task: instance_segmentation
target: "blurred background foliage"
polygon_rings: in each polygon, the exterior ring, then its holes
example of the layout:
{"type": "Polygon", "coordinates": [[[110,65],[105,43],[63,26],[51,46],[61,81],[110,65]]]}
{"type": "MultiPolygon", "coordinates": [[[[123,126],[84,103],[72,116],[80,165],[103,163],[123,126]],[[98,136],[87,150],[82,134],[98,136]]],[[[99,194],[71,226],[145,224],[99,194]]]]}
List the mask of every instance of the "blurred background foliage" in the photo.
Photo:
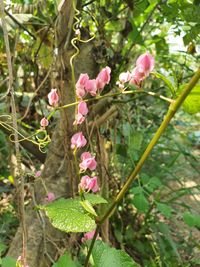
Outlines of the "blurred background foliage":
{"type": "MultiPolygon", "coordinates": [[[[132,186],[111,220],[110,230],[111,234],[111,242],[115,247],[124,249],[142,266],[150,267],[159,266],[169,267],[186,266],[200,266],[200,235],[199,231],[200,227],[199,201],[200,197],[199,179],[200,119],[200,84],[194,89],[150,156],[137,180],[132,186]]],[[[148,51],[154,55],[156,63],[155,71],[162,75],[152,75],[143,83],[143,89],[152,91],[173,98],[177,96],[199,65],[200,53],[200,0],[102,0],[94,1],[85,0],[79,3],[80,15],[80,26],[83,36],[95,34],[94,47],[94,57],[97,63],[102,66],[109,65],[112,69],[112,81],[106,92],[110,90],[117,91],[116,82],[121,72],[133,69],[136,59],[141,53],[148,51]]],[[[6,7],[6,17],[9,34],[15,78],[16,97],[20,128],[30,136],[39,126],[39,121],[47,112],[47,94],[54,85],[53,79],[56,75],[55,62],[56,50],[59,46],[56,40],[55,29],[58,16],[58,5],[63,1],[57,0],[35,1],[23,0],[5,1],[6,7]],[[29,113],[24,116],[30,103],[29,113]],[[37,90],[42,82],[43,86],[37,90]]],[[[109,175],[111,196],[116,193],[139,159],[162,120],[169,104],[157,98],[140,94],[133,97],[125,96],[113,99],[112,104],[116,105],[119,111],[117,118],[101,127],[101,134],[105,136],[107,140],[106,146],[110,159],[109,175]]],[[[7,133],[1,128],[0,135],[0,215],[0,251],[4,254],[18,225],[14,184],[13,178],[12,147],[7,133]]],[[[8,74],[2,28],[0,31],[0,97],[4,96],[7,89],[6,81],[8,74]]],[[[22,147],[23,162],[30,175],[39,168],[40,162],[22,147]]],[[[5,99],[0,104],[0,115],[8,114],[9,106],[5,99]]],[[[48,130],[51,135],[55,125],[53,118],[48,130]]],[[[28,188],[26,198],[28,202],[28,188]]],[[[27,189],[29,183],[27,178],[27,189]]]]}

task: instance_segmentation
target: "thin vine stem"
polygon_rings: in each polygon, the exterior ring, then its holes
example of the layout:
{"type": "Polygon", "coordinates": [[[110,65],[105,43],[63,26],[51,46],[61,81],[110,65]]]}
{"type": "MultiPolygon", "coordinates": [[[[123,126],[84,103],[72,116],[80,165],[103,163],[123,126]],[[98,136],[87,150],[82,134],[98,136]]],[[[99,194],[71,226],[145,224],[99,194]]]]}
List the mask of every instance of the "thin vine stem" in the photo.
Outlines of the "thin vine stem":
{"type": "Polygon", "coordinates": [[[199,68],[183,91],[182,92],[178,97],[177,99],[173,101],[169,107],[168,111],[161,124],[146,149],[136,166],[128,178],[118,194],[114,200],[111,205],[105,213],[100,219],[97,223],[97,227],[93,238],[86,258],[85,265],[83,266],[87,267],[89,262],[90,255],[91,255],[94,244],[100,228],[104,221],[108,218],[113,214],[115,209],[118,204],[122,199],[132,183],[137,177],[137,176],[144,164],[149,155],[154,147],[157,143],[161,136],[164,132],[171,120],[174,116],[179,108],[183,103],[186,98],[194,87],[200,78],[200,68],[199,68]]]}

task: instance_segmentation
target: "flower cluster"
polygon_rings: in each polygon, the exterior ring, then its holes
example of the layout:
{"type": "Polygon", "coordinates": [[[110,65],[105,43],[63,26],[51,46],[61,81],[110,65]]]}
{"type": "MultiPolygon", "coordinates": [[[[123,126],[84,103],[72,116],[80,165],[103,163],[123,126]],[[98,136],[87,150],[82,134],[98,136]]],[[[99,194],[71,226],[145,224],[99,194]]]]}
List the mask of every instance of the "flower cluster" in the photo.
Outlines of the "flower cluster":
{"type": "MultiPolygon", "coordinates": [[[[108,66],[103,68],[97,76],[96,79],[90,79],[88,74],[80,74],[79,78],[76,84],[76,94],[79,100],[76,117],[75,118],[74,124],[78,125],[84,122],[85,117],[88,113],[88,108],[86,102],[82,99],[86,94],[90,94],[91,96],[95,96],[102,91],[106,84],[110,83],[110,76],[111,70],[108,66]]],[[[99,191],[98,181],[96,176],[91,177],[87,175],[81,177],[81,180],[79,184],[79,192],[88,192],[90,191],[95,192],[99,191]]],[[[94,156],[88,151],[81,154],[81,161],[79,165],[80,173],[84,173],[87,170],[93,171],[97,168],[97,163],[94,156]]],[[[82,132],[77,132],[72,136],[71,141],[71,147],[74,151],[87,145],[87,141],[82,132]]]]}
{"type": "Polygon", "coordinates": [[[130,73],[129,71],[121,73],[119,76],[119,80],[117,83],[119,87],[123,89],[124,88],[124,84],[128,82],[133,85],[140,86],[142,81],[147,77],[148,77],[151,71],[153,70],[154,66],[154,60],[153,56],[148,53],[147,53],[140,55],[136,62],[136,67],[130,73]]]}
{"type": "Polygon", "coordinates": [[[86,94],[90,94],[92,96],[96,96],[98,92],[101,92],[107,83],[108,84],[110,81],[110,77],[111,69],[108,67],[104,67],[97,76],[96,79],[90,79],[87,73],[84,74],[80,74],[79,78],[76,84],[76,94],[78,98],[80,101],[78,105],[77,112],[74,123],[76,125],[83,123],[88,112],[88,110],[86,102],[82,100],[83,98],[86,94]]]}

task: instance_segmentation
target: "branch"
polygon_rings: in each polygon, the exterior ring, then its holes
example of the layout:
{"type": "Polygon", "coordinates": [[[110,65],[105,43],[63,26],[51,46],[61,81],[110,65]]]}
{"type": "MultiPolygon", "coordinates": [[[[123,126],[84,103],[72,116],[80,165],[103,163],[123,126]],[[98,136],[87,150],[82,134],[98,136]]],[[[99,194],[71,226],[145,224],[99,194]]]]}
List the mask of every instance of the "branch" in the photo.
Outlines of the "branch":
{"type": "Polygon", "coordinates": [[[11,14],[5,9],[4,8],[5,13],[20,27],[26,32],[35,40],[37,39],[26,27],[22,24],[11,14]]]}
{"type": "Polygon", "coordinates": [[[137,176],[144,164],[149,155],[154,147],[157,143],[163,133],[181,105],[189,94],[200,78],[200,68],[199,68],[188,84],[179,96],[170,106],[166,115],[157,131],[150,142],[146,149],[135,168],[131,174],[127,179],[124,185],[109,208],[108,209],[106,213],[105,213],[97,224],[97,228],[89,249],[86,259],[85,263],[85,267],[89,266],[88,265],[89,259],[97,236],[101,225],[103,224],[103,222],[113,214],[114,210],[118,204],[122,199],[132,183],[137,177],[137,176]]]}

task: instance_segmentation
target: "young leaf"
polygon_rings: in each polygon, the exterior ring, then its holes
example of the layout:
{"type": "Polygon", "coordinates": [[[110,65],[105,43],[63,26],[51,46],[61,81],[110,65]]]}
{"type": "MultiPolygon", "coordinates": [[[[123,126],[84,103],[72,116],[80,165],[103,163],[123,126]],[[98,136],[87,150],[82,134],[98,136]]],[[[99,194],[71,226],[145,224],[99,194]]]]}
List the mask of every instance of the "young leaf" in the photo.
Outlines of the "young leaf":
{"type": "Polygon", "coordinates": [[[92,253],[93,258],[95,266],[96,267],[139,267],[139,265],[133,261],[133,259],[125,252],[121,250],[118,250],[114,248],[109,247],[108,245],[103,242],[99,240],[98,239],[95,243],[92,253]]]}
{"type": "Polygon", "coordinates": [[[155,72],[152,72],[153,75],[157,78],[161,79],[167,86],[170,90],[172,94],[175,94],[175,90],[176,92],[175,88],[169,79],[168,79],[163,75],[159,73],[155,72]]]}
{"type": "Polygon", "coordinates": [[[95,216],[97,216],[97,214],[91,204],[88,200],[83,200],[85,201],[80,201],[80,203],[85,210],[95,216]]]}
{"type": "Polygon", "coordinates": [[[190,114],[194,114],[200,112],[200,85],[196,85],[191,92],[187,97],[184,102],[183,104],[183,108],[186,112],[190,114]]]}

